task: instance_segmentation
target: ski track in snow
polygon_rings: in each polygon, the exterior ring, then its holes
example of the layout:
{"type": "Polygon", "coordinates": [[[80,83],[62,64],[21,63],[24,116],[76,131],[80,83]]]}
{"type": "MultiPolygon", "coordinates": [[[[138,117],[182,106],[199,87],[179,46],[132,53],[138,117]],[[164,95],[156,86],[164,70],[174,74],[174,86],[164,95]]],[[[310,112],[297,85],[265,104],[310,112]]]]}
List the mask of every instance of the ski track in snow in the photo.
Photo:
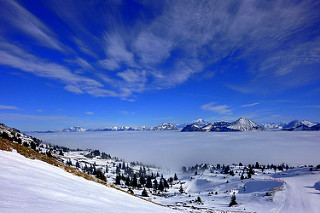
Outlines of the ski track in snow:
{"type": "Polygon", "coordinates": [[[320,213],[320,192],[316,190],[314,184],[320,179],[319,173],[315,174],[299,175],[295,176],[286,178],[282,178],[285,182],[285,186],[283,191],[277,192],[275,195],[274,200],[278,205],[276,208],[272,209],[272,212],[281,213],[305,213],[303,212],[310,213],[320,213]]]}

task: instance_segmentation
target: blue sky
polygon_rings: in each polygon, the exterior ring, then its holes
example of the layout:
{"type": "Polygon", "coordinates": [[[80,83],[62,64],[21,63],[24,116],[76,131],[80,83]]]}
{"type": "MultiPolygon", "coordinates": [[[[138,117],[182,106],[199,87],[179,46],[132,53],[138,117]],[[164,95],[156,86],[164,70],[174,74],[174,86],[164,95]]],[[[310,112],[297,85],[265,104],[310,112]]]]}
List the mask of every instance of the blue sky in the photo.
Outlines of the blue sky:
{"type": "Polygon", "coordinates": [[[314,121],[320,121],[320,1],[314,1],[142,1],[100,1],[96,0],[84,1],[69,0],[25,1],[1,0],[0,6],[0,87],[2,94],[0,105],[0,121],[4,123],[23,130],[42,130],[62,128],[75,125],[91,128],[119,125],[145,125],[152,126],[164,122],[182,123],[201,118],[211,121],[224,120],[231,121],[241,117],[246,117],[257,122],[288,121],[295,119],[314,121]]]}

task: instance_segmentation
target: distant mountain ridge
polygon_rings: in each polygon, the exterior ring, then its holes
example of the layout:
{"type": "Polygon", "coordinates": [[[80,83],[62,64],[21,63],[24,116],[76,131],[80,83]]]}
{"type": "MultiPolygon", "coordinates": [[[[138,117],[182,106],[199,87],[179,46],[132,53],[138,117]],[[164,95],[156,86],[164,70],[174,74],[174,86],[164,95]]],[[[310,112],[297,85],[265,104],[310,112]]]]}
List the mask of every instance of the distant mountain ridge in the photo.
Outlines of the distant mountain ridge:
{"type": "Polygon", "coordinates": [[[304,121],[294,120],[288,123],[282,122],[274,122],[270,123],[258,124],[257,123],[245,118],[241,118],[233,122],[220,121],[211,123],[202,119],[198,119],[185,124],[176,125],[171,123],[165,122],[157,126],[152,127],[140,126],[142,127],[119,126],[108,127],[95,129],[86,129],[82,127],[78,126],[71,127],[58,130],[54,131],[32,131],[35,133],[44,133],[67,132],[86,132],[109,131],[155,131],[180,130],[183,132],[222,132],[249,131],[254,130],[271,130],[294,131],[316,131],[320,130],[319,123],[313,123],[308,121],[304,121]]]}
{"type": "Polygon", "coordinates": [[[233,122],[223,122],[225,121],[220,122],[210,123],[202,127],[195,124],[190,124],[184,127],[181,131],[182,132],[192,132],[196,131],[205,132],[229,132],[246,131],[259,130],[263,130],[265,129],[258,124],[248,119],[244,118],[241,118],[233,122]]]}
{"type": "Polygon", "coordinates": [[[262,124],[263,127],[265,127],[265,129],[274,130],[293,131],[319,131],[320,129],[319,127],[320,123],[316,124],[308,121],[304,121],[294,120],[288,123],[281,122],[279,123],[270,123],[262,124]]]}

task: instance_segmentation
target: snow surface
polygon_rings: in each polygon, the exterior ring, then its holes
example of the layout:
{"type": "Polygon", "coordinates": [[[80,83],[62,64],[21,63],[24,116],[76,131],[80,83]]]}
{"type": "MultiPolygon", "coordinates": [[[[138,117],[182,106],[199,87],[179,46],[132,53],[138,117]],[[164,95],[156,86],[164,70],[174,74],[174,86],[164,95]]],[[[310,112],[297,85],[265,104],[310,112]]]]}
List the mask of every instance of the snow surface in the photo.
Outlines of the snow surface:
{"type": "Polygon", "coordinates": [[[95,132],[73,133],[41,133],[31,135],[48,142],[72,148],[91,149],[99,149],[99,150],[129,161],[140,161],[146,163],[153,164],[174,169],[181,169],[182,166],[190,166],[198,163],[225,164],[229,164],[241,162],[246,164],[258,162],[263,164],[280,163],[286,163],[295,165],[306,164],[319,164],[320,160],[319,149],[320,151],[320,132],[316,131],[312,132],[263,131],[239,132],[190,132],[168,131],[155,131],[133,132],[95,132]]]}
{"type": "Polygon", "coordinates": [[[82,178],[66,172],[59,168],[38,160],[33,160],[26,158],[15,152],[8,152],[0,150],[0,166],[1,170],[0,175],[0,212],[172,212],[171,208],[162,207],[135,197],[125,193],[82,178]]]}
{"type": "Polygon", "coordinates": [[[276,174],[275,176],[280,177],[286,182],[284,190],[276,193],[274,200],[278,205],[272,212],[286,213],[299,212],[305,212],[320,213],[320,192],[316,191],[318,182],[320,177],[319,172],[310,172],[308,167],[301,169],[297,169],[289,170],[285,172],[276,174]]]}

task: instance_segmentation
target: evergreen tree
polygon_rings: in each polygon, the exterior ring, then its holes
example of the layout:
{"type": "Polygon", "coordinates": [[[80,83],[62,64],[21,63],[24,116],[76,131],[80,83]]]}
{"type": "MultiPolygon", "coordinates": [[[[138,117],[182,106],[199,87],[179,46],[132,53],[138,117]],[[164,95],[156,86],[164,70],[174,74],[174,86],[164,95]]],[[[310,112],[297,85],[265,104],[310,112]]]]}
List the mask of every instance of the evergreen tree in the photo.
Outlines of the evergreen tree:
{"type": "Polygon", "coordinates": [[[139,181],[141,185],[144,185],[146,183],[145,179],[143,175],[141,175],[139,181]]]}
{"type": "Polygon", "coordinates": [[[185,166],[182,167],[182,172],[185,173],[187,172],[187,170],[185,166]]]}
{"type": "Polygon", "coordinates": [[[3,132],[2,132],[0,136],[5,139],[9,140],[10,138],[8,134],[9,133],[3,132]]]}
{"type": "Polygon", "coordinates": [[[106,177],[105,176],[101,170],[102,169],[99,169],[94,171],[94,175],[99,179],[103,181],[106,181],[106,177]]]}
{"type": "Polygon", "coordinates": [[[166,179],[163,179],[163,184],[165,188],[169,188],[169,185],[166,179]]]}
{"type": "Polygon", "coordinates": [[[256,161],[255,168],[257,169],[261,168],[260,167],[259,163],[257,162],[256,161]]]}
{"type": "Polygon", "coordinates": [[[176,172],[174,175],[174,180],[177,181],[178,179],[176,172]]]}
{"type": "Polygon", "coordinates": [[[240,178],[242,181],[244,178],[243,173],[240,178]]]}
{"type": "Polygon", "coordinates": [[[115,183],[116,185],[120,185],[121,184],[120,179],[121,181],[121,177],[122,176],[118,175],[116,177],[115,183]]]}
{"type": "Polygon", "coordinates": [[[47,151],[46,154],[48,157],[52,157],[51,151],[47,151]]]}
{"type": "Polygon", "coordinates": [[[179,191],[181,194],[184,193],[184,190],[181,183],[179,191]]]}
{"type": "Polygon", "coordinates": [[[201,202],[202,204],[202,201],[200,197],[198,196],[196,200],[196,202],[200,204],[201,202]]]}
{"type": "Polygon", "coordinates": [[[248,172],[247,177],[249,180],[251,178],[251,174],[252,173],[248,172]]]}
{"type": "Polygon", "coordinates": [[[36,145],[33,141],[30,143],[31,149],[32,149],[36,151],[36,145]]]}
{"type": "Polygon", "coordinates": [[[147,177],[146,186],[148,188],[152,188],[152,184],[151,177],[149,176],[147,177]]]}
{"type": "Polygon", "coordinates": [[[137,187],[138,183],[137,185],[137,177],[135,173],[134,175],[131,182],[131,186],[136,187],[137,187]]]}
{"type": "Polygon", "coordinates": [[[229,204],[229,208],[230,207],[234,205],[237,205],[238,203],[236,201],[236,197],[234,193],[231,198],[231,200],[229,204]]]}
{"type": "Polygon", "coordinates": [[[130,177],[128,175],[125,182],[125,185],[130,186],[130,177]]]}
{"type": "Polygon", "coordinates": [[[148,194],[145,188],[144,189],[142,192],[142,196],[144,197],[148,197],[148,194]]]}
{"type": "Polygon", "coordinates": [[[228,164],[224,169],[224,173],[223,171],[224,174],[228,174],[230,169],[230,166],[228,164]]]}
{"type": "Polygon", "coordinates": [[[153,181],[153,186],[154,190],[157,190],[158,188],[158,183],[156,179],[153,181]]]}
{"type": "Polygon", "coordinates": [[[76,163],[76,167],[79,168],[80,168],[80,165],[78,160],[76,163]]]}
{"type": "Polygon", "coordinates": [[[173,178],[171,176],[168,180],[169,184],[170,182],[171,188],[173,183],[173,178]]]}
{"type": "Polygon", "coordinates": [[[164,190],[164,186],[162,181],[160,181],[160,183],[158,187],[158,189],[162,192],[164,190]]]}

